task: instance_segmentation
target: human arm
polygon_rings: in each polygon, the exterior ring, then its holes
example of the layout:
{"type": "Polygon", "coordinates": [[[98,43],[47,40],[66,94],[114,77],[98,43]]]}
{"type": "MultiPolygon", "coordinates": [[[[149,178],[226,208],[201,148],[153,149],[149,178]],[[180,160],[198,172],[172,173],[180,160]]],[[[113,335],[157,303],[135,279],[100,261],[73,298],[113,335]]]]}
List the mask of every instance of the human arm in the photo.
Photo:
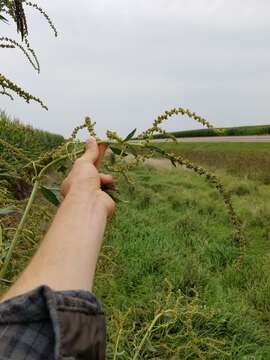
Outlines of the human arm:
{"type": "Polygon", "coordinates": [[[46,285],[55,290],[87,290],[92,289],[97,260],[100,249],[107,220],[114,210],[114,202],[106,193],[101,190],[101,185],[112,184],[111,176],[100,175],[98,170],[106,149],[104,145],[98,145],[94,139],[90,139],[86,145],[86,151],[83,156],[76,161],[70,173],[63,183],[61,189],[64,199],[52,223],[48,232],[30,263],[20,277],[5,295],[3,300],[22,294],[42,285],[46,285]]]}
{"type": "Polygon", "coordinates": [[[106,335],[105,316],[95,295],[87,291],[92,288],[96,265],[108,216],[112,215],[114,208],[114,203],[108,195],[101,190],[101,185],[111,186],[112,182],[112,177],[99,174],[98,169],[106,149],[103,145],[98,146],[92,138],[87,144],[85,154],[76,161],[70,173],[63,183],[61,189],[64,199],[60,206],[49,230],[33,258],[23,273],[3,298],[4,302],[0,303],[0,358],[4,360],[18,360],[77,359],[105,360],[106,354],[106,335]]]}

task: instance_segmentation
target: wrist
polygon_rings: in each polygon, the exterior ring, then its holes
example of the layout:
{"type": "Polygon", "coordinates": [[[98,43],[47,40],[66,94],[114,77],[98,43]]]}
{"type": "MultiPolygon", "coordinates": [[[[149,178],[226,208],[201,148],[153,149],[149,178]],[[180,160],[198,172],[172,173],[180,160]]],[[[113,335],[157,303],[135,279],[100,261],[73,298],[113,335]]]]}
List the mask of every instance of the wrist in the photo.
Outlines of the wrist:
{"type": "Polygon", "coordinates": [[[105,202],[103,201],[102,196],[102,191],[100,190],[83,191],[76,189],[69,191],[64,200],[65,202],[69,202],[71,204],[70,205],[82,207],[87,208],[89,212],[90,211],[105,217],[107,218],[108,217],[108,213],[105,202]]]}

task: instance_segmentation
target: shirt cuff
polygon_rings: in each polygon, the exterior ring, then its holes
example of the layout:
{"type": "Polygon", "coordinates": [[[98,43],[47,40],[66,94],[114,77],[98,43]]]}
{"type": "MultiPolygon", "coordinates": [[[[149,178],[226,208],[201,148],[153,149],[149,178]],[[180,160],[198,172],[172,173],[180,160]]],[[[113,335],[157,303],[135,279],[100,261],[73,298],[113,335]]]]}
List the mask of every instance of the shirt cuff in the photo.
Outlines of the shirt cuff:
{"type": "Polygon", "coordinates": [[[0,304],[0,353],[1,359],[18,360],[24,359],[33,360],[41,359],[70,360],[74,359],[87,360],[91,359],[96,360],[105,360],[105,346],[106,340],[105,317],[97,298],[91,293],[83,290],[75,291],[54,291],[46,286],[42,286],[26,294],[8,300],[0,304]]]}

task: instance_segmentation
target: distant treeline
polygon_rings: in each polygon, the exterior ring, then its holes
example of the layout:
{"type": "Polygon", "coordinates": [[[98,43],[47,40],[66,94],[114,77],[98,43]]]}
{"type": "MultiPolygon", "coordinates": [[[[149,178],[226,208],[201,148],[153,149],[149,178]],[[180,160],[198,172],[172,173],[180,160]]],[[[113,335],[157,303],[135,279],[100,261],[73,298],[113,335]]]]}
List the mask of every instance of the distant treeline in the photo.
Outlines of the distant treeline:
{"type": "MultiPolygon", "coordinates": [[[[270,125],[259,125],[257,126],[244,126],[227,128],[209,129],[203,129],[183,131],[172,132],[173,135],[178,138],[194,137],[198,137],[221,136],[238,136],[261,135],[265,135],[270,134],[270,125]]],[[[166,136],[159,134],[154,137],[160,139],[166,136]]]]}
{"type": "MultiPolygon", "coordinates": [[[[64,141],[64,137],[60,135],[54,134],[43,130],[35,129],[29,125],[25,125],[21,123],[17,120],[11,120],[4,112],[0,112],[0,139],[5,141],[14,146],[21,149],[32,158],[50,150],[60,145],[64,141]]],[[[0,143],[0,152],[2,156],[5,150],[0,143]]]]}

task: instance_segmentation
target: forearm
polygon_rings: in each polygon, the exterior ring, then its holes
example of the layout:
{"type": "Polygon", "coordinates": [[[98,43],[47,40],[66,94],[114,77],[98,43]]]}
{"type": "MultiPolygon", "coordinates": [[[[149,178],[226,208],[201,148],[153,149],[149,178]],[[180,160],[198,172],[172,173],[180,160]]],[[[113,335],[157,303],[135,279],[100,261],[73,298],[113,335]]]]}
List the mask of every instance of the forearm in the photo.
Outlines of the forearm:
{"type": "Polygon", "coordinates": [[[6,295],[5,299],[24,293],[40,285],[47,285],[56,290],[82,289],[87,290],[91,289],[93,284],[97,260],[102,241],[107,219],[107,215],[105,210],[95,194],[90,193],[71,193],[66,196],[57,213],[49,230],[32,260],[21,276],[6,295]]]}

